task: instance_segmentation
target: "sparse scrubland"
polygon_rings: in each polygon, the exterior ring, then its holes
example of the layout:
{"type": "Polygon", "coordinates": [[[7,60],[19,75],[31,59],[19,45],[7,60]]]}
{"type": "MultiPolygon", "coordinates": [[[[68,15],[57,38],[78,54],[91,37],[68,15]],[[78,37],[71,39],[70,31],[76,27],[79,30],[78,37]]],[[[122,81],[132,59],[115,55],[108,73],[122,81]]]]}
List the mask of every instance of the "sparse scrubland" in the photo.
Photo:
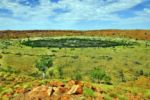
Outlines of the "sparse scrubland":
{"type": "MultiPolygon", "coordinates": [[[[141,31],[144,35],[140,36],[141,34],[136,31],[127,36],[123,35],[118,35],[113,32],[111,32],[115,34],[112,38],[111,35],[105,36],[90,34],[93,31],[85,32],[91,35],[84,35],[84,31],[81,36],[76,36],[71,33],[70,32],[71,36],[68,36],[69,33],[64,32],[63,36],[58,34],[53,36],[38,35],[38,37],[33,36],[37,33],[32,34],[27,32],[26,31],[26,35],[17,33],[7,36],[3,34],[7,31],[1,34],[0,47],[0,99],[5,100],[25,100],[29,100],[34,98],[45,100],[59,100],[61,97],[61,100],[71,100],[71,98],[78,100],[93,100],[94,97],[97,100],[110,100],[114,99],[125,100],[150,100],[150,50],[149,31],[147,30],[145,35],[145,32],[141,31]],[[135,33],[140,35],[134,37],[135,33]],[[130,35],[132,38],[131,40],[130,35]]],[[[130,32],[131,31],[123,31],[124,34],[130,32]]],[[[103,31],[99,31],[100,33],[103,31]]]]}

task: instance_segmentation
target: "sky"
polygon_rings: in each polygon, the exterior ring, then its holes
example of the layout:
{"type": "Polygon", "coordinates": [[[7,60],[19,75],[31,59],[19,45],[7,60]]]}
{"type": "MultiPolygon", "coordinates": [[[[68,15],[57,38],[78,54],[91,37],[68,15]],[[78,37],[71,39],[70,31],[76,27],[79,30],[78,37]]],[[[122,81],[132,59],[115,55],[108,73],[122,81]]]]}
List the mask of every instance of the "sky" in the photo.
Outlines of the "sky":
{"type": "Polygon", "coordinates": [[[150,29],[150,0],[0,0],[0,30],[90,30],[111,29],[150,29]]]}

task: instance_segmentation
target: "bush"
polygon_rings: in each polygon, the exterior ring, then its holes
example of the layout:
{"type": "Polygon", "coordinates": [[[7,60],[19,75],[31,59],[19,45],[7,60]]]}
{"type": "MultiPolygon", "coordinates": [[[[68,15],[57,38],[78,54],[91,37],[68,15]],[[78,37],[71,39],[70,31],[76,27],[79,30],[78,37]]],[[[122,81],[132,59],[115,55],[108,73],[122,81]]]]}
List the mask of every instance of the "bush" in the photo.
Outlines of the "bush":
{"type": "Polygon", "coordinates": [[[42,73],[40,71],[37,71],[33,72],[27,75],[34,77],[34,78],[37,77],[37,78],[41,76],[42,73]]]}
{"type": "Polygon", "coordinates": [[[0,53],[0,59],[4,58],[3,57],[0,53]]]}
{"type": "Polygon", "coordinates": [[[123,70],[120,70],[117,72],[118,76],[117,74],[118,79],[122,82],[126,82],[125,76],[123,70]]]}
{"type": "Polygon", "coordinates": [[[61,76],[60,71],[59,73],[59,68],[57,67],[51,67],[53,68],[49,68],[46,72],[46,76],[49,78],[60,78],[61,76]]]}
{"type": "Polygon", "coordinates": [[[58,67],[59,77],[60,78],[62,79],[64,74],[63,69],[62,67],[58,67]]]}
{"type": "Polygon", "coordinates": [[[53,65],[53,62],[51,57],[47,56],[42,56],[36,63],[36,67],[41,71],[45,72],[45,70],[53,65]]]}
{"type": "Polygon", "coordinates": [[[75,80],[82,80],[82,76],[80,72],[76,72],[75,75],[75,80]]]}
{"type": "Polygon", "coordinates": [[[57,52],[57,50],[50,50],[53,52],[57,52]]]}
{"type": "Polygon", "coordinates": [[[143,65],[138,61],[134,61],[133,63],[137,65],[143,65]]]}
{"type": "Polygon", "coordinates": [[[36,68],[37,68],[41,71],[43,72],[43,78],[45,78],[45,72],[48,68],[52,67],[53,63],[52,58],[49,56],[42,56],[36,63],[36,68]]]}
{"type": "Polygon", "coordinates": [[[109,96],[114,98],[118,97],[118,94],[114,92],[110,92],[109,95],[109,96]]]}
{"type": "Polygon", "coordinates": [[[107,84],[111,83],[111,81],[110,83],[111,79],[107,74],[106,76],[106,72],[102,69],[98,68],[95,68],[95,69],[91,71],[91,77],[94,82],[99,83],[107,83],[107,84]]]}
{"type": "Polygon", "coordinates": [[[23,55],[19,52],[17,53],[15,54],[19,56],[23,55]]]}
{"type": "Polygon", "coordinates": [[[11,73],[19,73],[19,71],[18,71],[14,68],[10,66],[5,67],[3,68],[4,67],[0,67],[0,71],[11,73]]]}

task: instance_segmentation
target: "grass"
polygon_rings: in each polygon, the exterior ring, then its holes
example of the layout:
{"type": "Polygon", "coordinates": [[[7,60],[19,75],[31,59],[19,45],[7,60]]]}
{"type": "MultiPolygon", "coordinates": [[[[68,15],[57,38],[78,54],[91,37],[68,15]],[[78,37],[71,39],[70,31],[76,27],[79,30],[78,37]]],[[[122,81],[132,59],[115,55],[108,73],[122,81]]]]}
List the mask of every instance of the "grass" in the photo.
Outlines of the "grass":
{"type": "MultiPolygon", "coordinates": [[[[65,75],[63,76],[69,77],[73,76],[73,73],[69,73],[74,71],[79,70],[83,73],[83,75],[88,73],[91,70],[96,67],[100,67],[104,68],[111,77],[114,83],[118,81],[116,74],[117,76],[117,71],[122,70],[124,72],[126,80],[133,80],[134,77],[132,77],[135,73],[135,71],[140,69],[144,70],[144,73],[149,73],[150,71],[149,67],[150,63],[149,59],[150,55],[148,55],[150,52],[150,47],[145,47],[144,43],[139,41],[135,41],[140,44],[139,45],[127,46],[122,46],[103,48],[74,48],[48,48],[44,47],[38,48],[33,48],[20,44],[18,40],[11,40],[9,41],[13,44],[6,49],[1,49],[1,55],[4,56],[0,59],[1,65],[5,67],[10,66],[22,71],[23,72],[34,72],[35,68],[35,61],[41,57],[39,56],[46,55],[51,55],[54,61],[53,67],[54,66],[59,66],[63,67],[63,70],[65,75]]],[[[135,42],[134,40],[122,39],[119,38],[114,41],[121,41],[119,40],[129,41],[133,41],[135,42]]],[[[114,40],[111,38],[99,38],[105,40],[114,40]]],[[[61,37],[54,37],[58,39],[61,37]]],[[[87,38],[85,37],[79,37],[82,38],[87,38]]],[[[93,38],[93,37],[86,37],[89,38],[93,38]]],[[[95,37],[97,40],[98,38],[99,37],[95,37]]],[[[84,78],[88,80],[90,79],[84,78]]],[[[36,38],[33,39],[36,40],[36,38]]],[[[62,37],[65,38],[67,37],[62,37]]],[[[45,38],[48,39],[50,38],[45,38]]]]}
{"type": "Polygon", "coordinates": [[[83,94],[88,97],[88,96],[93,97],[94,95],[94,91],[92,89],[88,88],[84,88],[83,90],[83,94]]]}

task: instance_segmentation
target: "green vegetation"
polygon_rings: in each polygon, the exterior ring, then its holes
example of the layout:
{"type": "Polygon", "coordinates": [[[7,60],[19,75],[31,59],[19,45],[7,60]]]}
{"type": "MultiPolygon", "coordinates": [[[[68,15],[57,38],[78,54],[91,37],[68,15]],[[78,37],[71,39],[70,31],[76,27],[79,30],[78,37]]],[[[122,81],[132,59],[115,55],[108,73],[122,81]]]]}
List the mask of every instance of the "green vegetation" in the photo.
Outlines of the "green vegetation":
{"type": "MultiPolygon", "coordinates": [[[[150,70],[150,41],[140,40],[134,40],[117,38],[95,37],[44,37],[42,38],[18,39],[14,39],[0,40],[0,97],[4,95],[8,95],[12,94],[16,88],[27,90],[34,86],[32,84],[38,85],[42,84],[46,84],[47,80],[57,79],[60,80],[71,80],[71,79],[83,81],[87,81],[92,83],[96,83],[97,86],[101,85],[104,90],[104,96],[110,100],[116,97],[122,99],[127,97],[123,95],[129,92],[135,94],[142,93],[144,99],[149,97],[149,93],[148,89],[150,88],[149,84],[150,70]],[[41,77],[43,73],[43,79],[41,77]]],[[[85,88],[84,91],[84,95],[89,96],[94,96],[94,95],[91,89],[85,88]]],[[[12,95],[18,95],[16,93],[12,95]]]]}
{"type": "Polygon", "coordinates": [[[80,72],[78,71],[76,72],[75,72],[74,76],[75,78],[73,79],[78,80],[82,80],[82,76],[80,72]]]}
{"type": "Polygon", "coordinates": [[[91,76],[93,81],[97,83],[103,83],[101,82],[106,83],[110,83],[111,82],[111,78],[110,77],[106,75],[106,73],[103,69],[95,68],[95,69],[91,71],[91,76]]]}
{"type": "Polygon", "coordinates": [[[45,72],[48,68],[52,66],[53,64],[51,57],[47,56],[43,56],[36,62],[36,66],[39,70],[43,72],[43,78],[45,78],[45,72]]]}
{"type": "Polygon", "coordinates": [[[93,97],[94,95],[94,91],[92,89],[88,88],[85,87],[83,91],[83,93],[85,96],[89,96],[93,97]]]}
{"type": "MultiPolygon", "coordinates": [[[[131,81],[137,79],[140,75],[148,76],[150,75],[149,70],[150,61],[148,60],[150,57],[148,54],[150,53],[149,46],[145,46],[145,44],[150,44],[149,41],[140,41],[125,39],[116,38],[116,39],[111,38],[89,37],[52,37],[50,38],[32,38],[28,39],[0,40],[0,46],[1,50],[0,51],[0,64],[3,68],[12,67],[16,71],[23,73],[27,75],[40,76],[35,74],[38,73],[43,72],[47,75],[45,76],[53,78],[56,77],[56,73],[58,73],[58,78],[62,78],[82,80],[92,81],[91,78],[91,72],[94,68],[98,68],[103,69],[104,72],[110,77],[113,84],[117,84],[120,82],[131,81]],[[33,46],[31,47],[23,44],[27,42],[35,44],[37,41],[45,44],[41,45],[41,43],[37,43],[40,47],[33,46]],[[59,45],[66,44],[72,46],[71,48],[67,48],[67,45],[59,47],[59,45]],[[56,46],[54,47],[50,47],[51,44],[56,46]],[[106,48],[100,45],[104,45],[108,48],[106,48]],[[121,45],[114,46],[119,43],[121,45]],[[84,47],[78,47],[79,45],[84,47]],[[86,46],[89,46],[88,49],[86,46]],[[37,48],[32,48],[32,47],[36,47],[37,48]],[[131,44],[133,45],[126,45],[131,44]],[[5,47],[7,48],[2,48],[5,47]],[[55,71],[55,76],[54,74],[55,71]],[[84,45],[85,42],[85,46],[84,45]]],[[[109,80],[109,78],[106,79],[109,80]]]]}
{"type": "Polygon", "coordinates": [[[61,39],[56,39],[40,40],[29,40],[22,43],[22,44],[33,47],[45,47],[62,48],[66,47],[71,48],[78,48],[93,47],[107,47],[122,46],[127,46],[132,45],[135,43],[130,43],[126,41],[127,42],[123,41],[113,41],[109,40],[93,39],[88,39],[84,38],[86,39],[80,38],[63,38],[61,39]]]}

